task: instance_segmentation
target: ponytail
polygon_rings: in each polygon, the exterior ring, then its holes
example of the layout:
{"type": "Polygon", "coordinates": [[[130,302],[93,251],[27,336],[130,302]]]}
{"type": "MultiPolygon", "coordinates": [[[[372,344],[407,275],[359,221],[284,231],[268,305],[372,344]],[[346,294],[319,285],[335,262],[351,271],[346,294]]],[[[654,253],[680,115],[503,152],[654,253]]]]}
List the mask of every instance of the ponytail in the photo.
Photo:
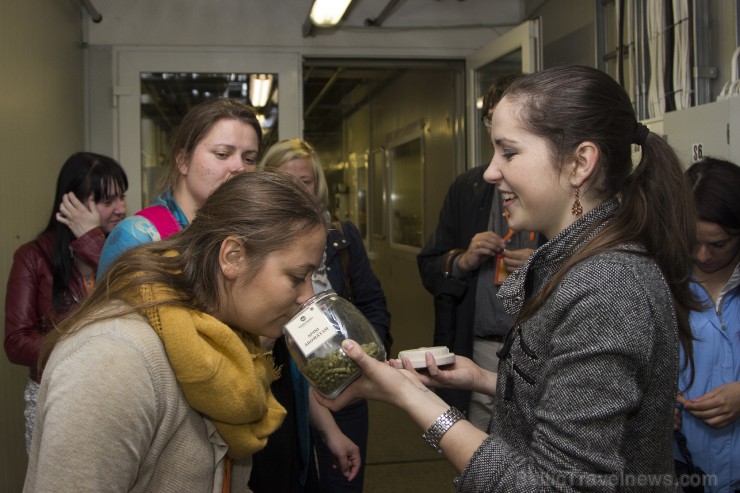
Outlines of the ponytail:
{"type": "Polygon", "coordinates": [[[641,160],[627,180],[621,194],[621,205],[618,213],[607,229],[613,237],[612,242],[624,241],[625,236],[631,240],[640,241],[646,248],[648,253],[659,266],[672,293],[676,307],[680,343],[684,351],[683,368],[690,367],[693,381],[693,366],[692,333],[688,322],[689,310],[702,309],[690,290],[689,284],[693,266],[692,258],[696,243],[696,226],[697,216],[690,183],[674,150],[664,139],[653,133],[648,133],[645,142],[641,147],[641,160]]]}

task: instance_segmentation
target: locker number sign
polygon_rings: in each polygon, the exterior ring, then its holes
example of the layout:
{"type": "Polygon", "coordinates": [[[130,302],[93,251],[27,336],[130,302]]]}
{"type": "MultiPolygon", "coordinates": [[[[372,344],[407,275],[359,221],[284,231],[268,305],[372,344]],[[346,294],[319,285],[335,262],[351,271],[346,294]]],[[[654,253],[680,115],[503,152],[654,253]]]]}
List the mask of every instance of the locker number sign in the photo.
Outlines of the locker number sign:
{"type": "Polygon", "coordinates": [[[696,144],[692,144],[692,162],[695,162],[701,160],[704,156],[703,148],[703,144],[701,143],[694,143],[696,144]]]}

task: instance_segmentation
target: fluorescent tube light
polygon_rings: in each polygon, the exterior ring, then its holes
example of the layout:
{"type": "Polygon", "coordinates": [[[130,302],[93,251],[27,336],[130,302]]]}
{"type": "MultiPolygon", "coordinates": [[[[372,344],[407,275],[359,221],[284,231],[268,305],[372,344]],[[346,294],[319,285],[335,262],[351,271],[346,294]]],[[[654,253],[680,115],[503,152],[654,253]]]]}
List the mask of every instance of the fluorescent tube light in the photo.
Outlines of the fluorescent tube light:
{"type": "Polygon", "coordinates": [[[310,13],[310,18],[314,25],[321,27],[327,27],[336,25],[341,19],[351,1],[352,0],[315,0],[310,13]]]}
{"type": "Polygon", "coordinates": [[[252,105],[259,108],[265,106],[271,93],[273,77],[271,74],[250,74],[249,91],[249,97],[252,105]]]}

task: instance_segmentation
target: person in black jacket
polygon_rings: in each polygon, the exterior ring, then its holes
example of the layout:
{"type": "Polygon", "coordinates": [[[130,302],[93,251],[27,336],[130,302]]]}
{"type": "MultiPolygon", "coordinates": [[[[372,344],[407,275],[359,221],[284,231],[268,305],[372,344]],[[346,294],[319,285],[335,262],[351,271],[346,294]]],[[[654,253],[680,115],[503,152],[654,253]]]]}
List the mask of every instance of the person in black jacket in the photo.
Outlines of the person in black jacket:
{"type": "MultiPolygon", "coordinates": [[[[540,241],[539,235],[528,232],[510,233],[500,197],[495,186],[484,181],[483,174],[488,165],[484,164],[462,173],[450,186],[441,211],[437,228],[416,258],[423,284],[434,297],[435,311],[434,346],[446,346],[456,354],[472,358],[478,365],[494,372],[498,366],[498,352],[507,333],[513,324],[513,318],[506,314],[496,295],[503,278],[526,260],[540,241]]],[[[487,429],[493,407],[493,396],[463,390],[439,389],[437,393],[449,403],[464,411],[471,422],[483,431],[487,429]]],[[[490,128],[492,113],[507,86],[518,78],[520,74],[500,76],[489,88],[483,102],[483,122],[490,128]]]]}

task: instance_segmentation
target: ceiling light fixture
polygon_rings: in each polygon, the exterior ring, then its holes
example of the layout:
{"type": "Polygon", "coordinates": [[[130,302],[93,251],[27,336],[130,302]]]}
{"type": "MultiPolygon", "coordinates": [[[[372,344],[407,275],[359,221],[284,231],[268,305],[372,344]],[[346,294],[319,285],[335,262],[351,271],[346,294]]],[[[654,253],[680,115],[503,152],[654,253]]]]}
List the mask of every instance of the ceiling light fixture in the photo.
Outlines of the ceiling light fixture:
{"type": "Polygon", "coordinates": [[[350,4],[351,0],[315,0],[309,15],[313,24],[319,27],[329,27],[338,24],[350,4]]]}
{"type": "Polygon", "coordinates": [[[250,74],[249,89],[249,97],[252,105],[258,108],[264,107],[267,103],[272,89],[273,75],[269,74],[250,74]]]}

